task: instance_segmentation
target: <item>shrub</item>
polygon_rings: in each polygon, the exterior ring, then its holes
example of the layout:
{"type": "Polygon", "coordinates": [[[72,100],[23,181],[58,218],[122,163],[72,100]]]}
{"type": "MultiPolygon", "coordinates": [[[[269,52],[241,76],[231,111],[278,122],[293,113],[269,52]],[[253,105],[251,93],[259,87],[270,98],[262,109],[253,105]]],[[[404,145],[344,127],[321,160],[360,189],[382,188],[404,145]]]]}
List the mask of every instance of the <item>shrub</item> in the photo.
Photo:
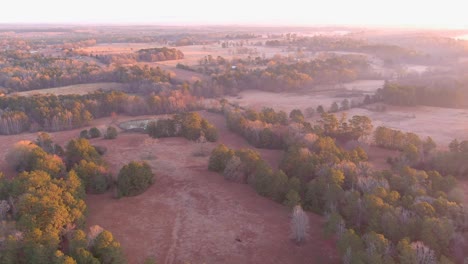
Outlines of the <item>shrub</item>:
{"type": "Polygon", "coordinates": [[[98,154],[102,156],[103,155],[107,152],[107,148],[104,146],[94,146],[95,150],[99,153],[98,154]]]}
{"type": "Polygon", "coordinates": [[[89,132],[89,137],[92,138],[97,138],[101,137],[101,131],[95,127],[94,127],[90,129],[89,132]]]}
{"type": "Polygon", "coordinates": [[[118,133],[116,128],[112,126],[109,126],[107,129],[106,133],[104,137],[106,138],[104,139],[115,139],[117,137],[118,133]]]}
{"type": "Polygon", "coordinates": [[[137,195],[145,191],[154,181],[154,176],[152,172],[151,167],[145,162],[141,162],[133,161],[128,164],[123,166],[118,175],[117,183],[118,193],[118,197],[127,196],[132,196],[137,195]]]}
{"type": "Polygon", "coordinates": [[[234,156],[234,151],[233,151],[228,148],[223,144],[219,144],[212,152],[209,161],[208,169],[212,171],[221,172],[225,170],[226,165],[230,159],[234,156]]]}
{"type": "Polygon", "coordinates": [[[88,130],[82,130],[80,133],[79,137],[81,138],[88,139],[90,138],[88,132],[88,130]]]}

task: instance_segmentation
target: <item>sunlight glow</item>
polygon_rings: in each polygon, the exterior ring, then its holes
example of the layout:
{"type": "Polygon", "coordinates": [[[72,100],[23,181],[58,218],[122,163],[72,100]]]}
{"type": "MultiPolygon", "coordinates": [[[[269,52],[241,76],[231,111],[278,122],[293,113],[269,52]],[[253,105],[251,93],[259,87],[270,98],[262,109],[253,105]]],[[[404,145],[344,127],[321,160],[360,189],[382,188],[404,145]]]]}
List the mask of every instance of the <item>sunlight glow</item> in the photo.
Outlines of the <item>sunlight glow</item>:
{"type": "Polygon", "coordinates": [[[397,0],[391,1],[373,0],[329,0],[325,1],[308,0],[269,1],[235,0],[230,1],[208,0],[170,0],[166,1],[150,0],[117,1],[103,0],[84,0],[78,1],[56,0],[20,0],[12,1],[8,0],[3,2],[0,14],[0,23],[143,23],[184,24],[238,24],[279,25],[341,25],[364,26],[432,27],[441,28],[468,28],[468,17],[465,12],[468,3],[463,0],[447,0],[443,1],[425,0],[397,0]]]}

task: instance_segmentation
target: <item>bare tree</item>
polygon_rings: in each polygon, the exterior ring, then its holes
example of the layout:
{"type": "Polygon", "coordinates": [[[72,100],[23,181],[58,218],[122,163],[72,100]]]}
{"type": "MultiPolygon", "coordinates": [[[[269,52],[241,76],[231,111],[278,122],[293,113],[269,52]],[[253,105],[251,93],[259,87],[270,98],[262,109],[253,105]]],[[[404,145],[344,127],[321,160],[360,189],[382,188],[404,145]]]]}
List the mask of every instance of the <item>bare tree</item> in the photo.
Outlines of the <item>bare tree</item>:
{"type": "Polygon", "coordinates": [[[418,263],[421,264],[433,264],[437,263],[437,259],[435,255],[435,252],[428,247],[422,242],[420,241],[416,241],[418,242],[413,242],[411,245],[414,250],[415,250],[418,263]]]}
{"type": "Polygon", "coordinates": [[[87,235],[88,244],[88,248],[93,246],[94,243],[96,238],[104,231],[104,229],[98,225],[94,225],[89,228],[89,232],[87,235]]]}
{"type": "Polygon", "coordinates": [[[10,210],[10,206],[8,202],[9,201],[3,200],[1,200],[0,203],[0,220],[2,220],[6,219],[6,216],[9,210],[10,210]]]}
{"type": "Polygon", "coordinates": [[[306,213],[305,213],[300,205],[296,205],[293,210],[292,218],[291,223],[292,235],[296,243],[300,243],[304,241],[308,233],[309,223],[309,219],[306,213]]]}
{"type": "Polygon", "coordinates": [[[199,145],[199,149],[195,151],[195,156],[206,156],[208,154],[206,150],[205,145],[207,141],[205,136],[203,132],[204,131],[202,131],[199,138],[196,141],[197,145],[199,145]]]}
{"type": "Polygon", "coordinates": [[[235,156],[234,155],[227,163],[224,171],[223,172],[225,179],[236,182],[245,182],[244,166],[243,166],[242,162],[239,157],[235,156]]]}

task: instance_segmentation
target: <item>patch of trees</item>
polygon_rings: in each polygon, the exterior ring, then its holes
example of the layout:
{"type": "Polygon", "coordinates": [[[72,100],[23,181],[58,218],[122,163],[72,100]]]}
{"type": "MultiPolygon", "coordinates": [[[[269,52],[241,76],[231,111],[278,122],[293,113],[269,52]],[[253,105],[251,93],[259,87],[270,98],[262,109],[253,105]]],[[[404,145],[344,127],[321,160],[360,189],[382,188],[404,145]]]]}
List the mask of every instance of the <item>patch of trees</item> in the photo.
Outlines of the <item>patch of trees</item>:
{"type": "Polygon", "coordinates": [[[280,168],[290,177],[298,177],[305,187],[299,192],[300,203],[307,209],[326,215],[327,219],[326,231],[338,233],[338,247],[344,259],[348,259],[352,262],[382,263],[384,260],[398,262],[409,256],[418,257],[418,251],[420,246],[437,260],[455,259],[454,250],[461,250],[462,245],[457,245],[466,224],[460,198],[452,192],[456,186],[455,178],[449,176],[445,177],[435,171],[420,171],[406,167],[400,167],[396,172],[374,172],[360,159],[353,160],[354,155],[359,156],[359,151],[355,154],[343,152],[338,146],[333,147],[332,140],[319,139],[314,148],[290,147],[280,168]],[[379,252],[374,249],[379,243],[384,246],[379,252]],[[405,245],[405,253],[396,249],[405,245]]]}
{"type": "Polygon", "coordinates": [[[41,170],[47,173],[51,176],[57,178],[64,176],[66,174],[66,170],[65,165],[60,157],[53,153],[49,153],[35,143],[30,141],[20,141],[15,144],[13,148],[7,153],[6,160],[10,166],[18,172],[41,170]]]}
{"type": "Polygon", "coordinates": [[[80,138],[78,139],[73,139],[68,142],[65,148],[65,161],[68,167],[70,168],[79,163],[83,160],[88,161],[95,162],[93,163],[104,164],[101,155],[97,151],[95,147],[91,145],[87,139],[80,138]]]}
{"type": "Polygon", "coordinates": [[[281,111],[277,112],[270,108],[264,108],[260,113],[250,109],[244,112],[239,109],[235,109],[231,110],[226,108],[225,111],[226,122],[229,129],[241,135],[252,145],[259,148],[263,148],[280,149],[284,147],[284,142],[287,130],[285,125],[288,123],[287,113],[281,111]]]}
{"type": "Polygon", "coordinates": [[[109,116],[113,113],[120,114],[139,115],[146,114],[159,114],[179,112],[190,110],[194,110],[200,108],[197,98],[193,96],[187,91],[174,90],[174,91],[162,92],[156,95],[149,95],[145,97],[134,95],[129,95],[122,92],[97,92],[85,95],[63,95],[59,96],[51,95],[40,95],[29,97],[0,97],[0,134],[15,134],[30,130],[58,131],[76,128],[87,125],[94,118],[104,117],[109,116]]]}
{"type": "Polygon", "coordinates": [[[139,194],[145,191],[150,185],[154,183],[154,175],[152,171],[150,166],[145,162],[140,162],[132,161],[122,167],[118,175],[117,182],[117,197],[130,196],[134,196],[139,194]]]}
{"type": "Polygon", "coordinates": [[[335,84],[341,82],[347,82],[362,78],[370,77],[372,74],[367,59],[362,56],[346,55],[348,56],[330,56],[326,58],[313,60],[308,62],[304,61],[285,62],[272,60],[268,63],[266,68],[251,68],[238,66],[234,67],[227,67],[219,73],[213,75],[211,81],[204,84],[203,89],[199,88],[198,93],[202,94],[206,96],[221,94],[235,94],[242,90],[251,89],[255,89],[280,92],[281,91],[292,91],[319,84],[335,84]]]}
{"type": "Polygon", "coordinates": [[[343,114],[339,120],[335,115],[329,113],[323,112],[321,115],[321,119],[318,121],[319,125],[317,131],[324,135],[332,137],[341,141],[346,142],[352,140],[365,140],[371,135],[373,127],[372,122],[367,116],[361,116],[355,115],[350,119],[346,121],[346,115],[343,114]]]}
{"type": "Polygon", "coordinates": [[[56,263],[126,263],[120,245],[113,237],[111,233],[97,226],[92,226],[87,234],[84,230],[85,225],[86,205],[84,201],[85,191],[95,183],[92,181],[99,178],[95,174],[103,172],[101,167],[93,164],[93,160],[99,161],[99,157],[92,155],[92,147],[87,144],[85,139],[79,139],[68,145],[66,152],[67,157],[76,157],[81,155],[80,161],[68,172],[64,169],[64,161],[53,152],[58,152],[59,148],[54,145],[49,135],[40,133],[36,142],[21,141],[15,145],[8,155],[11,165],[22,171],[17,176],[9,179],[0,174],[0,217],[4,224],[0,245],[0,262],[5,264],[12,263],[37,263],[41,264],[56,263]]]}
{"type": "Polygon", "coordinates": [[[468,178],[468,140],[460,141],[455,139],[449,143],[449,151],[445,152],[439,152],[435,154],[429,159],[425,162],[425,166],[429,169],[434,169],[441,172],[445,175],[452,175],[457,176],[461,178],[468,178]]]}
{"type": "Polygon", "coordinates": [[[294,201],[298,196],[298,192],[300,188],[300,181],[296,178],[289,178],[283,171],[274,171],[260,156],[257,152],[251,149],[232,150],[222,144],[216,147],[212,152],[210,157],[208,166],[209,170],[215,171],[223,174],[226,180],[242,183],[246,183],[253,187],[257,193],[270,198],[281,203],[286,203],[295,206],[294,201]]]}
{"type": "Polygon", "coordinates": [[[157,61],[174,60],[182,59],[184,58],[184,54],[179,50],[174,48],[170,48],[165,47],[161,48],[142,49],[137,52],[139,61],[153,62],[157,61]]]}
{"type": "Polygon", "coordinates": [[[365,53],[373,55],[383,60],[386,64],[391,65],[395,63],[427,63],[432,58],[425,53],[417,50],[404,47],[392,44],[372,43],[362,40],[345,37],[323,36],[315,36],[311,37],[297,38],[292,41],[286,41],[284,40],[276,44],[289,45],[303,47],[309,50],[317,52],[320,51],[343,51],[365,53]]]}
{"type": "Polygon", "coordinates": [[[126,53],[103,55],[96,55],[95,57],[101,62],[107,64],[134,64],[137,62],[153,62],[171,60],[176,60],[185,58],[183,52],[174,48],[170,48],[165,47],[161,48],[141,49],[134,53],[126,53]]]}
{"type": "MultiPolygon", "coordinates": [[[[221,145],[213,150],[208,166],[210,170],[222,173],[227,180],[249,184],[260,194],[293,208],[300,204],[304,209],[325,215],[327,220],[325,232],[336,234],[338,239],[337,246],[345,262],[350,263],[405,263],[408,259],[415,263],[429,259],[438,262],[449,263],[463,259],[463,248],[466,244],[462,238],[467,227],[466,212],[461,204],[462,198],[456,190],[457,183],[454,177],[441,175],[438,171],[423,171],[407,167],[415,156],[418,161],[428,159],[436,144],[429,138],[424,141],[413,134],[396,133],[388,129],[393,135],[403,135],[401,141],[394,141],[393,136],[382,140],[383,145],[388,139],[394,147],[403,148],[403,156],[393,171],[375,171],[366,163],[367,155],[363,148],[357,147],[349,151],[342,149],[331,136],[340,138],[340,131],[348,133],[354,129],[359,135],[368,135],[371,128],[368,118],[360,117],[348,120],[337,121],[331,114],[326,113],[315,129],[303,122],[290,122],[287,127],[289,131],[283,142],[287,150],[281,163],[279,172],[273,169],[256,154],[242,156],[239,152],[221,145]]],[[[304,225],[292,229],[296,234],[295,238],[300,242],[304,238],[302,230],[304,225]]],[[[245,113],[237,109],[229,113],[250,122],[245,113]]],[[[301,115],[297,110],[290,114],[292,120],[301,121],[301,115]]],[[[251,118],[260,121],[254,112],[250,112],[251,118]]]]}
{"type": "Polygon", "coordinates": [[[458,82],[450,88],[443,84],[436,86],[432,86],[421,84],[403,84],[386,82],[382,90],[377,91],[385,103],[396,105],[411,106],[424,105],[441,107],[464,108],[468,107],[468,82],[458,82]]]}
{"type": "Polygon", "coordinates": [[[402,155],[398,158],[389,158],[388,162],[395,166],[407,165],[410,166],[417,166],[429,161],[433,153],[436,148],[436,144],[430,136],[423,140],[416,134],[410,132],[406,133],[401,131],[388,128],[383,126],[378,126],[374,132],[374,141],[376,145],[383,148],[402,151],[402,155]]]}
{"type": "MultiPolygon", "coordinates": [[[[76,84],[103,82],[113,82],[139,84],[146,82],[154,83],[167,82],[171,80],[170,74],[162,70],[158,67],[155,68],[135,65],[129,66],[103,67],[96,63],[82,60],[74,57],[50,57],[39,54],[32,54],[27,51],[17,50],[7,50],[0,53],[0,60],[3,64],[0,70],[0,86],[7,88],[11,91],[22,91],[64,86],[76,84]]],[[[130,58],[121,58],[122,55],[117,55],[119,63],[130,58]]]]}
{"type": "Polygon", "coordinates": [[[112,75],[110,71],[102,68],[96,64],[70,58],[61,57],[48,57],[38,54],[32,54],[27,51],[19,50],[8,50],[0,53],[0,59],[4,60],[4,64],[0,71],[0,86],[6,87],[16,91],[20,91],[38,89],[84,83],[112,81],[112,75]]]}
{"type": "Polygon", "coordinates": [[[87,138],[85,139],[94,138],[98,138],[102,136],[101,132],[98,128],[94,127],[88,130],[90,131],[86,130],[82,130],[80,133],[80,138],[87,138]]]}
{"type": "Polygon", "coordinates": [[[171,118],[158,120],[149,122],[146,128],[147,133],[153,138],[170,137],[174,137],[181,136],[193,141],[197,140],[203,136],[207,141],[214,142],[218,140],[218,132],[216,127],[203,118],[197,112],[185,112],[183,113],[176,114],[171,118]]]}

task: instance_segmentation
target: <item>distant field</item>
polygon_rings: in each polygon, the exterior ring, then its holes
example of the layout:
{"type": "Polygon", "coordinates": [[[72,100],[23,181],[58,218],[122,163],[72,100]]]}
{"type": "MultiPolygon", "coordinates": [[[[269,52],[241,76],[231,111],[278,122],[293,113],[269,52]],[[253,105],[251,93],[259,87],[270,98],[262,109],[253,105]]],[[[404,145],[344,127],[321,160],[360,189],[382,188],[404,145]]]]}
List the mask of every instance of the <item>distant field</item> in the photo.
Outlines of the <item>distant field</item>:
{"type": "Polygon", "coordinates": [[[383,112],[375,112],[360,108],[357,108],[347,111],[348,116],[357,115],[365,115],[371,118],[375,127],[382,125],[395,129],[401,130],[405,132],[413,132],[423,137],[430,136],[435,140],[439,147],[447,148],[449,142],[456,138],[459,140],[468,140],[468,109],[455,109],[423,106],[415,107],[403,107],[387,106],[387,111],[383,112]]]}
{"type": "MultiPolygon", "coordinates": [[[[446,148],[449,142],[456,138],[459,140],[468,140],[468,110],[421,106],[417,107],[399,107],[386,105],[387,111],[383,112],[378,112],[372,111],[362,108],[355,108],[345,111],[348,117],[355,115],[365,115],[372,119],[374,127],[382,125],[407,132],[413,132],[423,137],[430,136],[435,140],[439,147],[446,148]]],[[[271,107],[277,110],[282,110],[288,113],[293,109],[299,109],[303,111],[308,107],[316,108],[319,104],[328,109],[333,102],[340,102],[345,98],[342,91],[317,92],[299,93],[276,93],[253,90],[240,92],[237,97],[226,97],[230,101],[245,107],[251,107],[260,111],[263,107],[271,107]]],[[[375,91],[375,89],[382,87],[384,81],[366,81],[362,80],[342,85],[348,90],[361,91],[366,93],[375,91]]],[[[362,97],[354,97],[347,100],[362,100],[362,97]]],[[[308,121],[314,121],[319,117],[316,115],[308,121]]],[[[337,113],[338,117],[342,113],[337,113]]]]}
{"type": "Polygon", "coordinates": [[[93,92],[99,90],[120,90],[124,89],[125,85],[120,83],[114,83],[110,82],[108,83],[98,83],[82,84],[74,85],[59,87],[44,89],[27,91],[14,93],[10,95],[29,96],[39,94],[48,94],[61,95],[76,94],[81,95],[93,92]]]}
{"type": "Polygon", "coordinates": [[[277,110],[281,110],[289,112],[294,109],[299,109],[303,111],[309,107],[317,108],[320,104],[327,110],[333,102],[339,103],[346,98],[349,100],[362,101],[364,96],[350,97],[346,97],[345,94],[351,92],[361,93],[364,94],[373,93],[379,88],[383,88],[384,80],[360,80],[352,82],[346,83],[342,85],[329,86],[323,86],[315,88],[320,91],[315,91],[292,93],[285,93],[287,92],[278,93],[255,90],[248,90],[240,92],[238,96],[227,97],[228,100],[232,102],[237,103],[241,106],[251,107],[260,111],[264,107],[271,107],[277,110]]]}
{"type": "MultiPolygon", "coordinates": [[[[206,56],[211,55],[215,58],[219,56],[229,59],[236,58],[246,58],[250,54],[239,54],[237,51],[237,47],[222,48],[220,44],[211,44],[207,45],[196,45],[173,47],[180,50],[184,53],[184,59],[178,60],[171,60],[159,62],[157,63],[175,67],[177,63],[181,63],[193,66],[198,64],[199,60],[206,56]]],[[[80,49],[83,51],[95,54],[108,54],[131,53],[135,52],[141,49],[160,47],[165,46],[160,43],[103,43],[97,45],[80,49]]],[[[249,56],[254,58],[258,56],[272,57],[277,54],[280,54],[286,56],[289,54],[293,54],[293,52],[283,51],[283,47],[277,47],[255,46],[246,45],[245,48],[248,48],[257,52],[249,56]]]]}

